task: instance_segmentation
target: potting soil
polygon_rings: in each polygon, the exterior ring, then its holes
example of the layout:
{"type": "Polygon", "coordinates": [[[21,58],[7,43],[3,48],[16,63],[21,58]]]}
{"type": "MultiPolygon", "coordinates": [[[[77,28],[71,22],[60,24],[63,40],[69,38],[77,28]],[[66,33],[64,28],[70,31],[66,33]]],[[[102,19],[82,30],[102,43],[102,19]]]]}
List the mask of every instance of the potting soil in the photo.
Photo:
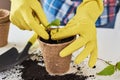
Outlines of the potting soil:
{"type": "Polygon", "coordinates": [[[83,75],[78,75],[74,73],[73,75],[73,73],[60,76],[56,75],[57,76],[52,76],[47,73],[45,69],[45,67],[41,66],[40,67],[37,63],[39,62],[36,61],[29,60],[25,61],[21,64],[25,67],[21,70],[22,72],[22,78],[25,80],[84,80],[88,77],[83,75]]]}
{"type": "Polygon", "coordinates": [[[73,69],[71,70],[75,71],[71,73],[65,75],[59,76],[58,75],[54,76],[49,75],[45,69],[45,67],[43,57],[40,51],[38,50],[39,51],[34,51],[33,53],[34,55],[30,58],[32,59],[29,59],[23,62],[22,64],[14,66],[14,67],[9,70],[1,72],[0,73],[0,80],[85,80],[91,78],[95,78],[95,76],[93,75],[87,75],[87,77],[84,73],[83,75],[82,69],[84,68],[84,66],[74,65],[72,60],[71,62],[73,69]],[[72,70],[75,69],[76,71],[72,70]]]}

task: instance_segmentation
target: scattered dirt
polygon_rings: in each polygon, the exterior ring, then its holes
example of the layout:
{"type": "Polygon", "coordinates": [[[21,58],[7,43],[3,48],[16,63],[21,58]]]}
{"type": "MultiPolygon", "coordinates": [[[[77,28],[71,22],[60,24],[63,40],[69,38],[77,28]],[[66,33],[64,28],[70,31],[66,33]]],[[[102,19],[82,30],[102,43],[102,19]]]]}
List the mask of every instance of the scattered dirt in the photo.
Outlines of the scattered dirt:
{"type": "MultiPolygon", "coordinates": [[[[60,76],[56,75],[57,76],[52,76],[47,73],[44,66],[41,66],[37,64],[41,62],[43,65],[44,62],[43,61],[37,62],[39,61],[27,60],[25,61],[21,64],[22,66],[23,64],[24,68],[22,68],[21,72],[22,70],[22,78],[25,80],[85,80],[89,77],[88,76],[82,75],[77,75],[76,73],[72,74],[74,73],[71,74],[68,74],[60,76]]],[[[77,69],[80,70],[80,67],[77,69]]]]}

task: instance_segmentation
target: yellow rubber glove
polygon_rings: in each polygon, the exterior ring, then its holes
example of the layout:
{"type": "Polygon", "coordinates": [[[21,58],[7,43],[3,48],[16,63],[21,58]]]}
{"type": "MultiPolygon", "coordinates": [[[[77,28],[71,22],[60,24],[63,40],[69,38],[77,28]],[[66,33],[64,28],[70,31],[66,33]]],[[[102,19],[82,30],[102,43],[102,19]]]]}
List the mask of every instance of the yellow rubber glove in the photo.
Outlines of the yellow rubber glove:
{"type": "Polygon", "coordinates": [[[51,38],[55,40],[66,38],[74,35],[79,35],[79,36],[75,41],[65,48],[60,52],[60,56],[63,57],[70,55],[70,54],[79,49],[82,47],[84,47],[83,51],[81,51],[81,53],[76,57],[75,62],[77,64],[81,63],[90,53],[90,57],[88,65],[91,67],[93,67],[95,65],[97,58],[97,47],[96,30],[95,23],[98,17],[99,17],[103,10],[103,3],[102,1],[104,0],[83,0],[83,2],[79,5],[81,6],[78,6],[76,15],[72,18],[64,28],[59,29],[59,30],[57,33],[56,30],[53,30],[51,33],[52,37],[51,38]]]}
{"type": "Polygon", "coordinates": [[[49,37],[46,31],[45,32],[45,27],[43,27],[48,25],[48,22],[43,10],[42,7],[38,1],[39,0],[11,0],[11,7],[10,18],[11,22],[21,29],[26,30],[32,30],[36,32],[39,36],[45,39],[48,39],[49,37]],[[35,18],[36,15],[40,23],[37,23],[36,19],[35,18]],[[41,24],[43,25],[40,25],[41,24]]]}

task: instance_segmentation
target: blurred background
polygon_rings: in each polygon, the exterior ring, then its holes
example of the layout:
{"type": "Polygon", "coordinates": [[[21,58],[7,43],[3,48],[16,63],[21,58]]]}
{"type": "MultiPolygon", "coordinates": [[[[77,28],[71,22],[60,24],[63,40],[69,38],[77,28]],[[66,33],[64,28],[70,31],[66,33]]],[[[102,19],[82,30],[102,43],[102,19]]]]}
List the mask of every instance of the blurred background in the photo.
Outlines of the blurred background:
{"type": "Polygon", "coordinates": [[[5,9],[10,10],[10,0],[0,0],[0,8],[1,8],[5,9]]]}

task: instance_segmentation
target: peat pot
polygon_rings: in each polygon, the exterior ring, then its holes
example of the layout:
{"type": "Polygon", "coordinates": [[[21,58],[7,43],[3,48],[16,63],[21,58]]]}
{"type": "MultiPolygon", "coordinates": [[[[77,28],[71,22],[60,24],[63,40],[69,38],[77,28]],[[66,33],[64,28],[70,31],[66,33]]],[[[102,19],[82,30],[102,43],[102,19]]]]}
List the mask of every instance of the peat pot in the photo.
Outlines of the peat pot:
{"type": "Polygon", "coordinates": [[[8,41],[8,40],[9,26],[10,22],[9,19],[9,11],[4,9],[0,9],[0,47],[2,47],[6,45],[7,45],[8,41]]]}
{"type": "Polygon", "coordinates": [[[65,39],[58,41],[57,40],[54,44],[54,40],[51,44],[51,42],[47,42],[47,41],[42,39],[42,38],[39,39],[41,51],[43,55],[43,57],[45,64],[46,69],[49,74],[54,75],[61,75],[65,73],[69,70],[70,66],[71,59],[71,55],[70,55],[66,57],[60,57],[59,54],[62,49],[63,49],[75,40],[75,37],[72,37],[65,39]],[[56,43],[56,42],[60,42],[61,43],[56,43]]]}

